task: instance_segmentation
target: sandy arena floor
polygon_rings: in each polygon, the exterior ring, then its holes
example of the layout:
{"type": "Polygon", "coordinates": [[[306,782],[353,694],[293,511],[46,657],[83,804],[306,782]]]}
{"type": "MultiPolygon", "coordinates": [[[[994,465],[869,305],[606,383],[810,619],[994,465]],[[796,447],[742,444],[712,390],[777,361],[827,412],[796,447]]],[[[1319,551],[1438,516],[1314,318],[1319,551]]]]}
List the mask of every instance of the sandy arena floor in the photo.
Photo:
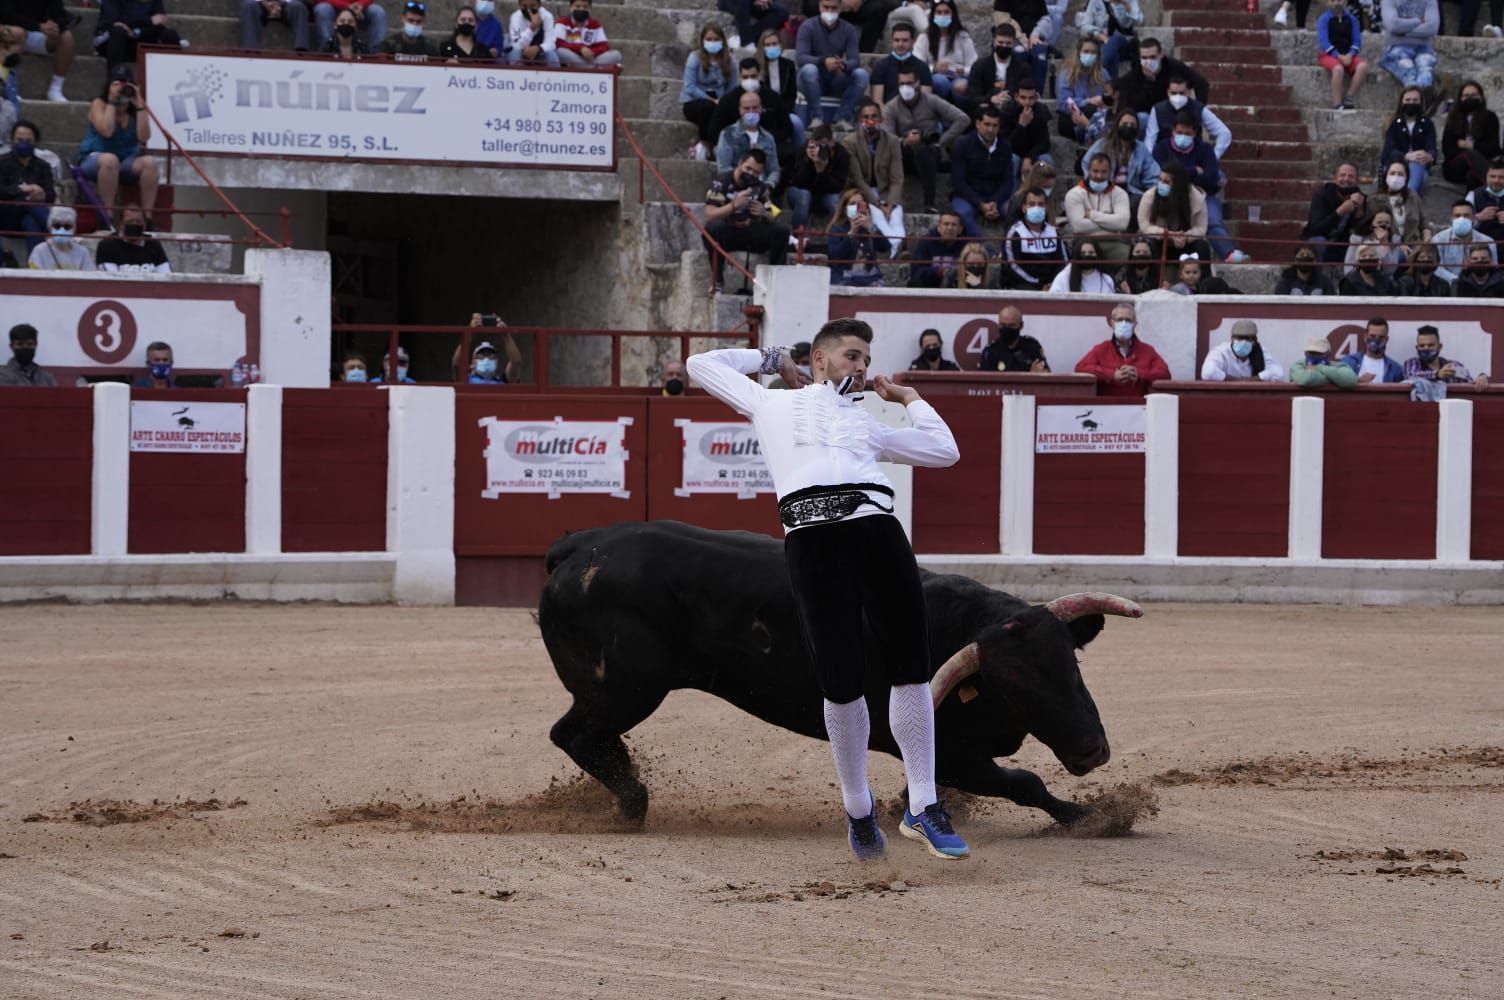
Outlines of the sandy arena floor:
{"type": "MultiPolygon", "coordinates": [[[[0,608],[0,997],[754,998],[759,997],[1496,997],[1504,995],[1504,681],[1500,611],[1154,606],[1142,622],[1113,619],[1082,662],[1114,747],[1110,765],[1076,780],[1032,740],[1019,758],[1063,797],[1134,781],[1156,790],[1162,811],[1124,839],[1045,837],[1045,816],[999,802],[974,809],[961,826],[975,853],[969,863],[940,863],[890,832],[890,864],[875,872],[848,860],[827,746],[775,730],[701,694],[677,693],[632,738],[653,797],[645,832],[615,829],[602,796],[546,738],[567,701],[526,612],[229,606],[45,606],[0,608]]],[[[879,794],[891,797],[902,785],[897,761],[873,758],[879,794]]]]}

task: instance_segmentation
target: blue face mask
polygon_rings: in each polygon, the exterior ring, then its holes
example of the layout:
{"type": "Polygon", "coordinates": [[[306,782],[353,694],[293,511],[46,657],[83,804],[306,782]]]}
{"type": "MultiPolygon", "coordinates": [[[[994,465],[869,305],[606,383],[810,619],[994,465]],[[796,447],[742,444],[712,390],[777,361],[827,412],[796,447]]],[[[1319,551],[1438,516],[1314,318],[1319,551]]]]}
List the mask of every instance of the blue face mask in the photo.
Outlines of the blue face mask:
{"type": "Polygon", "coordinates": [[[166,380],[171,376],[173,365],[170,363],[159,363],[149,365],[149,371],[153,378],[161,380],[166,380]]]}
{"type": "Polygon", "coordinates": [[[933,19],[933,23],[938,27],[943,29],[951,26],[953,20],[950,15],[938,15],[933,19]]]}
{"type": "Polygon", "coordinates": [[[1451,229],[1455,237],[1464,238],[1470,236],[1473,229],[1473,223],[1471,219],[1466,217],[1459,217],[1452,220],[1451,229]]]}
{"type": "Polygon", "coordinates": [[[493,0],[479,0],[476,4],[476,11],[478,16],[482,18],[491,16],[494,12],[495,5],[493,0]]]}
{"type": "Polygon", "coordinates": [[[367,372],[362,368],[360,369],[351,369],[346,371],[344,380],[348,383],[365,383],[367,380],[367,372]]]}
{"type": "Polygon", "coordinates": [[[746,128],[751,129],[756,129],[760,122],[760,112],[752,111],[742,114],[742,121],[746,128]]]}
{"type": "Polygon", "coordinates": [[[781,56],[781,47],[775,46],[764,47],[763,51],[766,60],[771,61],[777,61],[781,56]]]}
{"type": "Polygon", "coordinates": [[[1424,362],[1429,362],[1435,360],[1439,357],[1439,350],[1419,350],[1418,348],[1417,353],[1419,359],[1424,362]]]}
{"type": "Polygon", "coordinates": [[[1046,217],[1046,211],[1044,207],[1040,206],[1031,206],[1026,209],[1025,216],[1028,222],[1034,225],[1038,225],[1044,222],[1046,217]]]}
{"type": "Polygon", "coordinates": [[[409,367],[404,365],[400,365],[397,370],[397,377],[399,381],[405,380],[408,376],[409,371],[409,367]]]}
{"type": "Polygon", "coordinates": [[[1326,364],[1326,356],[1321,354],[1305,353],[1305,363],[1309,366],[1318,366],[1326,364]]]}
{"type": "Polygon", "coordinates": [[[1130,341],[1134,334],[1135,322],[1130,320],[1118,320],[1113,325],[1114,335],[1117,340],[1124,342],[1130,341]]]}
{"type": "Polygon", "coordinates": [[[475,369],[477,374],[484,377],[489,377],[495,374],[497,370],[497,360],[494,358],[481,358],[476,360],[475,365],[475,369]]]}
{"type": "Polygon", "coordinates": [[[1232,343],[1232,351],[1239,359],[1246,359],[1251,355],[1254,345],[1252,341],[1246,340],[1234,340],[1232,343]]]}
{"type": "Polygon", "coordinates": [[[66,230],[52,229],[50,236],[52,242],[61,247],[65,248],[71,245],[73,238],[73,234],[72,230],[66,230]]]}
{"type": "Polygon", "coordinates": [[[1081,66],[1088,68],[1094,66],[1097,60],[1096,53],[1084,52],[1079,55],[1079,62],[1081,66]]]}
{"type": "Polygon", "coordinates": [[[421,36],[423,32],[423,26],[420,24],[408,23],[404,22],[403,27],[404,35],[409,38],[415,39],[421,36]]]}
{"type": "Polygon", "coordinates": [[[1369,351],[1377,356],[1382,356],[1385,350],[1387,340],[1375,338],[1366,338],[1366,346],[1369,351]]]}
{"type": "Polygon", "coordinates": [[[1172,144],[1178,150],[1183,152],[1190,150],[1193,144],[1194,140],[1193,136],[1181,133],[1177,133],[1172,138],[1172,144]]]}
{"type": "Polygon", "coordinates": [[[722,50],[723,46],[723,41],[707,39],[703,43],[703,47],[706,53],[713,55],[719,54],[722,50]]]}
{"type": "Polygon", "coordinates": [[[1095,193],[1100,193],[1104,192],[1108,189],[1109,185],[1108,181],[1087,180],[1089,190],[1095,193]]]}
{"type": "Polygon", "coordinates": [[[1158,197],[1168,197],[1171,193],[1171,185],[1161,181],[1156,185],[1156,193],[1158,197]]]}
{"type": "Polygon", "coordinates": [[[858,205],[851,203],[846,206],[846,216],[848,220],[855,220],[859,213],[858,205]]]}
{"type": "Polygon", "coordinates": [[[901,53],[894,50],[891,54],[895,60],[904,61],[910,59],[912,56],[912,52],[905,52],[901,53]]]}

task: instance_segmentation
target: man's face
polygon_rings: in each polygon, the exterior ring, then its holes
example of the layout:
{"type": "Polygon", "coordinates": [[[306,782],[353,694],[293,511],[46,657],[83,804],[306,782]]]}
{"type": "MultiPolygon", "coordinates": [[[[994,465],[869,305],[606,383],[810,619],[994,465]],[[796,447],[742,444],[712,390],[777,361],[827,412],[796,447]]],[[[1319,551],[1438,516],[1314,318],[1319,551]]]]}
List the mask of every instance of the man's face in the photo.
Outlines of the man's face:
{"type": "Polygon", "coordinates": [[[854,377],[858,386],[864,385],[870,358],[869,345],[858,336],[845,336],[831,348],[822,348],[812,351],[812,364],[817,380],[838,382],[849,375],[854,377]]]}
{"type": "Polygon", "coordinates": [[[1355,167],[1350,164],[1343,164],[1338,167],[1333,180],[1339,188],[1355,188],[1358,183],[1358,175],[1355,167]]]}
{"type": "Polygon", "coordinates": [[[1002,308],[998,315],[998,324],[1000,328],[1006,327],[1021,331],[1024,323],[1021,311],[1017,307],[1009,305],[1002,308]]]}
{"type": "Polygon", "coordinates": [[[1188,87],[1184,81],[1177,80],[1168,84],[1167,89],[1167,93],[1172,96],[1177,95],[1188,95],[1188,87]]]}
{"type": "Polygon", "coordinates": [[[760,71],[755,67],[748,67],[739,69],[739,79],[744,81],[747,80],[760,80],[760,71]]]}
{"type": "Polygon", "coordinates": [[[1104,160],[1096,160],[1088,165],[1088,179],[1099,183],[1106,182],[1109,178],[1110,170],[1108,161],[1104,160]]]}
{"type": "Polygon", "coordinates": [[[1022,108],[1029,109],[1033,107],[1037,100],[1037,93],[1034,89],[1025,87],[1021,85],[1016,92],[1016,99],[1022,108]]]}
{"type": "Polygon", "coordinates": [[[821,13],[839,13],[839,0],[820,0],[819,7],[821,13]]]}
{"type": "Polygon", "coordinates": [[[526,14],[530,16],[538,11],[540,4],[540,0],[519,0],[519,9],[526,14]]]}
{"type": "Polygon", "coordinates": [[[899,87],[907,85],[915,88],[917,93],[918,85],[918,80],[916,75],[911,71],[906,71],[897,75],[897,83],[899,87]]]}
{"type": "MultiPolygon", "coordinates": [[[[34,131],[28,126],[17,126],[12,133],[12,143],[19,142],[29,142],[35,145],[36,141],[36,137],[34,131]]],[[[1489,175],[1492,183],[1493,173],[1491,170],[1489,175]]]]}
{"type": "Polygon", "coordinates": [[[1377,357],[1384,354],[1389,337],[1388,327],[1369,324],[1365,330],[1365,345],[1369,354],[1377,357]]]}
{"type": "Polygon", "coordinates": [[[590,0],[572,0],[570,7],[570,11],[583,11],[588,14],[591,8],[590,0]]]}
{"type": "Polygon", "coordinates": [[[35,351],[38,342],[34,336],[28,336],[19,339],[13,338],[10,341],[10,347],[13,353],[19,350],[29,349],[35,351]]]}
{"type": "Polygon", "coordinates": [[[955,240],[961,235],[963,228],[959,217],[949,214],[941,216],[938,226],[939,235],[948,240],[955,240]]]}
{"type": "Polygon", "coordinates": [[[1441,343],[1437,334],[1418,334],[1416,344],[1417,353],[1430,351],[1439,353],[1441,347],[1441,343]]]}
{"type": "Polygon", "coordinates": [[[173,361],[171,349],[154,349],[148,351],[146,359],[148,366],[163,364],[172,364],[173,361]]]}
{"type": "Polygon", "coordinates": [[[1491,167],[1488,170],[1486,176],[1486,184],[1492,193],[1504,192],[1504,167],[1491,167]]]}
{"type": "Polygon", "coordinates": [[[403,13],[403,20],[404,24],[414,25],[422,27],[425,22],[425,16],[414,11],[408,10],[403,13]]]}
{"type": "Polygon", "coordinates": [[[495,351],[488,348],[477,352],[472,359],[471,365],[472,371],[476,370],[477,363],[488,358],[494,364],[499,356],[495,351]]]}
{"type": "Polygon", "coordinates": [[[1473,218],[1473,212],[1471,207],[1466,205],[1457,205],[1452,208],[1451,217],[1454,220],[1460,218],[1466,218],[1470,220],[1473,218]]]}
{"type": "Polygon", "coordinates": [[[880,125],[882,117],[880,109],[869,105],[861,110],[859,114],[859,122],[865,126],[873,126],[880,125]]]}
{"type": "Polygon", "coordinates": [[[1024,208],[1040,207],[1042,208],[1046,207],[1046,199],[1036,194],[1029,194],[1025,196],[1024,208]]]}
{"type": "Polygon", "coordinates": [[[941,338],[937,335],[925,335],[920,342],[920,347],[922,351],[931,349],[940,350],[942,345],[941,338]]]}
{"type": "Polygon", "coordinates": [[[344,378],[346,381],[350,381],[350,376],[352,372],[365,373],[366,367],[363,361],[353,360],[354,359],[345,361],[343,366],[344,378]]]}
{"type": "Polygon", "coordinates": [[[122,225],[138,224],[144,227],[145,223],[144,211],[138,207],[130,207],[123,210],[121,216],[122,225]]]}
{"type": "Polygon", "coordinates": [[[1011,59],[1017,40],[1016,35],[1009,31],[998,31],[994,37],[994,50],[1007,59],[1011,59]]]}
{"type": "Polygon", "coordinates": [[[1173,129],[1174,135],[1179,136],[1185,136],[1194,138],[1195,133],[1195,129],[1190,126],[1176,124],[1173,129]]]}
{"type": "Polygon", "coordinates": [[[990,145],[996,140],[999,130],[999,121],[997,117],[984,115],[977,119],[976,129],[977,135],[984,144],[990,145]]]}
{"type": "Polygon", "coordinates": [[[467,24],[473,27],[477,25],[477,18],[474,12],[469,10],[463,10],[458,13],[456,17],[456,26],[467,24]]]}
{"type": "Polygon", "coordinates": [[[1364,247],[1359,251],[1358,258],[1360,264],[1378,265],[1379,259],[1379,254],[1376,248],[1370,245],[1364,247]]]}
{"type": "Polygon", "coordinates": [[[753,184],[761,180],[762,174],[762,165],[752,158],[747,156],[738,167],[737,171],[743,184],[753,184]]]}
{"type": "Polygon", "coordinates": [[[671,380],[676,379],[683,381],[687,381],[687,377],[684,364],[678,360],[667,364],[664,369],[663,374],[663,380],[665,383],[671,380]]]}
{"type": "Polygon", "coordinates": [[[740,97],[738,105],[740,113],[744,115],[750,112],[760,113],[762,109],[761,98],[757,93],[744,92],[740,97]]]}
{"type": "Polygon", "coordinates": [[[1119,306],[1114,308],[1110,314],[1109,322],[1114,328],[1119,321],[1136,322],[1136,312],[1131,308],[1119,306]]]}
{"type": "Polygon", "coordinates": [[[1162,57],[1162,50],[1155,44],[1141,43],[1141,67],[1147,73],[1156,72],[1162,57]]]}
{"type": "Polygon", "coordinates": [[[1479,246],[1470,250],[1467,258],[1469,266],[1475,268],[1488,269],[1492,262],[1491,254],[1486,246],[1479,246]]]}
{"type": "Polygon", "coordinates": [[[904,31],[893,31],[891,39],[891,47],[893,52],[901,54],[911,52],[913,45],[913,38],[910,32],[904,31]]]}

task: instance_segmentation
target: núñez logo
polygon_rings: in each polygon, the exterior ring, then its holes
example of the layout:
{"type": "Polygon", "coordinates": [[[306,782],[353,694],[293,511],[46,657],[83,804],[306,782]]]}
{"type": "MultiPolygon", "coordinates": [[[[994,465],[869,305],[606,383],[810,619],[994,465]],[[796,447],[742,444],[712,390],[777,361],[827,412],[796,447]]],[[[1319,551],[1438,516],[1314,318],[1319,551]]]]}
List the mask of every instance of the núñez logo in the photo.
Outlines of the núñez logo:
{"type": "Polygon", "coordinates": [[[279,80],[244,78],[228,81],[225,73],[217,69],[189,70],[187,80],[179,82],[169,97],[174,124],[212,118],[214,105],[224,97],[227,82],[234,82],[234,106],[241,108],[255,108],[425,115],[428,109],[417,106],[425,91],[424,87],[344,83],[342,71],[326,71],[321,80],[301,79],[304,70],[293,70],[287,78],[279,80]]]}

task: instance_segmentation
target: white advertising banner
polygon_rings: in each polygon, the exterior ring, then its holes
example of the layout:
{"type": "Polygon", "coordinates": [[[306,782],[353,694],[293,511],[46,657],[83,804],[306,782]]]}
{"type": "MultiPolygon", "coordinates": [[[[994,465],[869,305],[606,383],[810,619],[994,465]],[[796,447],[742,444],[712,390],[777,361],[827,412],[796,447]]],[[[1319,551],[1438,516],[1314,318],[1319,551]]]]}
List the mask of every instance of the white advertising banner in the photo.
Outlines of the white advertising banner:
{"type": "Polygon", "coordinates": [[[245,403],[176,402],[162,401],[131,401],[130,452],[244,453],[245,449],[245,403]]]}
{"type": "Polygon", "coordinates": [[[1040,405],[1036,412],[1036,453],[1141,453],[1145,451],[1146,422],[1146,407],[1142,405],[1076,406],[1056,406],[1040,405]]]}
{"type": "Polygon", "coordinates": [[[481,496],[495,500],[503,494],[545,494],[552,500],[564,494],[608,494],[623,500],[631,496],[626,487],[626,463],[629,457],[624,440],[626,427],[634,421],[626,416],[614,421],[567,421],[557,417],[552,421],[504,420],[486,416],[477,423],[487,430],[488,442],[485,450],[487,482],[481,496]]]}
{"type": "MultiPolygon", "coordinates": [[[[345,160],[601,169],[614,167],[615,74],[603,71],[577,71],[392,61],[237,57],[186,52],[146,51],[145,88],[160,119],[189,153],[345,160]]],[[[165,148],[165,140],[156,136],[155,148],[165,148]]]]}
{"type": "Polygon", "coordinates": [[[743,499],[750,499],[761,493],[775,493],[772,478],[761,454],[759,443],[752,425],[744,422],[713,422],[678,419],[674,422],[683,433],[682,485],[674,490],[676,496],[685,497],[696,494],[733,494],[743,499]]]}

